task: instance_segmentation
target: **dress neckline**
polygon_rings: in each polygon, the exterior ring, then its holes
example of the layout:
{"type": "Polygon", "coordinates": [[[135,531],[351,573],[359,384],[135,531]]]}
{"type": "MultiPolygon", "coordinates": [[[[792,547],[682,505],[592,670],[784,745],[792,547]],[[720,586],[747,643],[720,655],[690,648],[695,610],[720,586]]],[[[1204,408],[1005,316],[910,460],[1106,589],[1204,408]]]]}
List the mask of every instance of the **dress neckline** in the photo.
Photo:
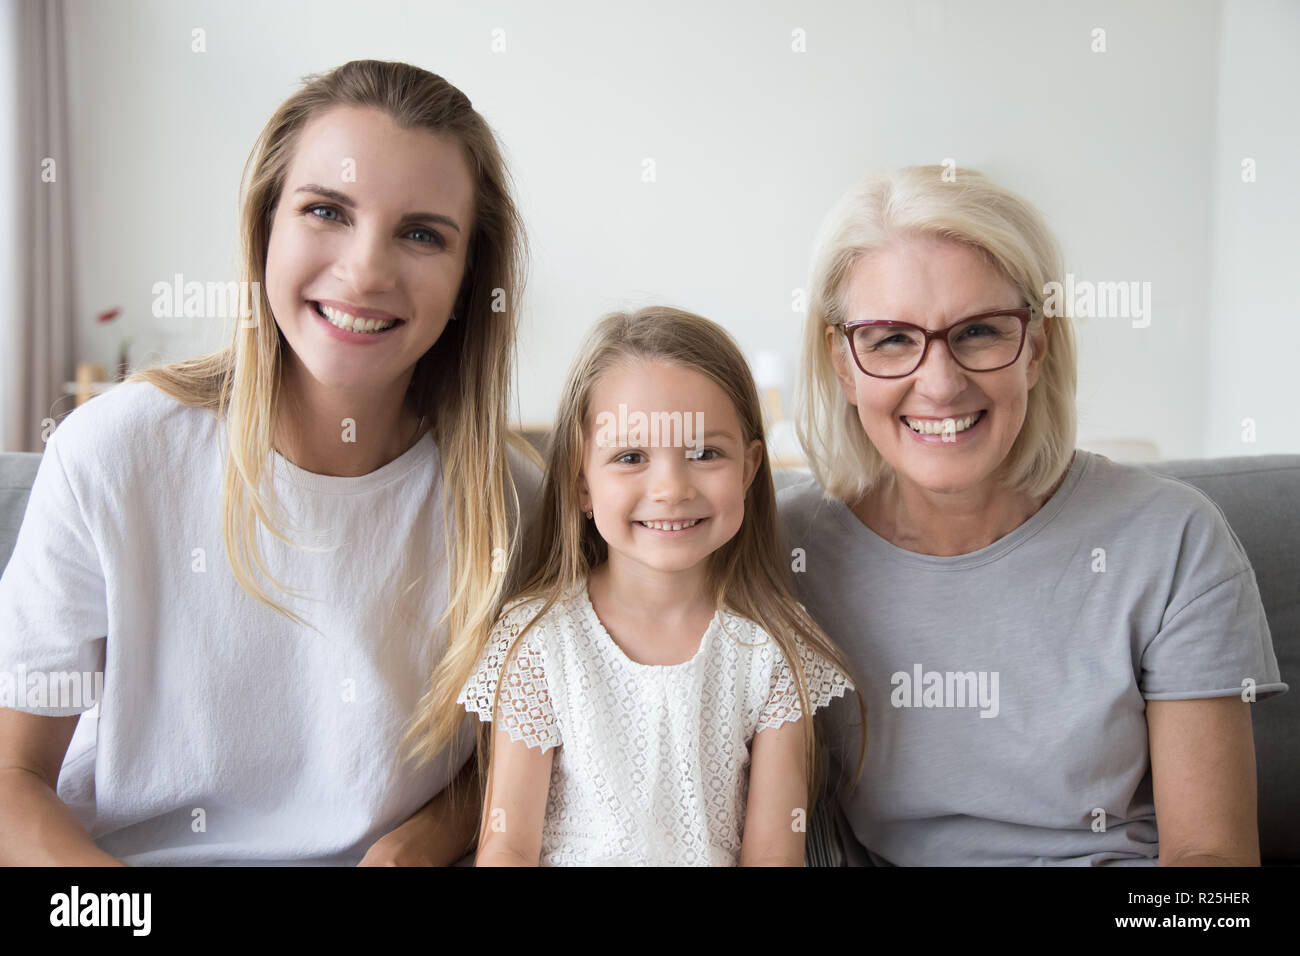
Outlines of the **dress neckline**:
{"type": "Polygon", "coordinates": [[[578,599],[580,612],[584,615],[599,641],[607,645],[614,655],[629,667],[654,672],[666,672],[690,669],[704,657],[707,644],[719,623],[719,612],[715,612],[699,642],[696,652],[689,660],[675,664],[646,664],[631,659],[608,632],[595,610],[585,581],[578,589],[578,599]]]}

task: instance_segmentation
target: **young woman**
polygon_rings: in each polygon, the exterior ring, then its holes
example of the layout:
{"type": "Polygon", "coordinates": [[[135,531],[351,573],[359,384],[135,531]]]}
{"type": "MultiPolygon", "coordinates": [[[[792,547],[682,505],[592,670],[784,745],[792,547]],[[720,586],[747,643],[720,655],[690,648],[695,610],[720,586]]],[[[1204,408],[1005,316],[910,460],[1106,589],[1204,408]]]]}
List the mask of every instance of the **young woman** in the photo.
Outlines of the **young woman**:
{"type": "Polygon", "coordinates": [[[59,673],[103,673],[96,719],[87,700],[23,694],[0,714],[0,862],[43,864],[455,861],[473,844],[476,803],[445,792],[472,749],[467,745],[431,753],[419,702],[448,643],[477,645],[496,618],[521,549],[516,516],[537,491],[540,474],[505,425],[523,261],[522,232],[497,143],[466,97],[440,77],[406,64],[358,60],[311,80],[275,112],[253,149],[242,202],[243,280],[254,291],[252,317],[238,323],[229,349],[142,374],[73,412],[50,437],[11,561],[0,583],[0,669],[53,689],[59,673]]]}

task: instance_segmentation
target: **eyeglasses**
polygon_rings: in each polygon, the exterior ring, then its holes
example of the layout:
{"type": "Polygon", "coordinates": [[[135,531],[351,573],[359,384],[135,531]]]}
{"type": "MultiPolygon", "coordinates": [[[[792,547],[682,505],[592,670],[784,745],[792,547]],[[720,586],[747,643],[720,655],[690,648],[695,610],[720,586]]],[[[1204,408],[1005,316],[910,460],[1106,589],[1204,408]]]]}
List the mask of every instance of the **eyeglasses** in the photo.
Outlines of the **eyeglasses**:
{"type": "Polygon", "coordinates": [[[991,311],[968,317],[943,329],[931,331],[909,323],[889,321],[859,321],[844,323],[840,326],[849,343],[855,361],[862,373],[879,378],[900,378],[910,375],[921,366],[932,340],[944,339],[953,358],[964,369],[975,372],[992,371],[1007,367],[1016,362],[1023,348],[1027,326],[1034,312],[1031,306],[991,311]]]}

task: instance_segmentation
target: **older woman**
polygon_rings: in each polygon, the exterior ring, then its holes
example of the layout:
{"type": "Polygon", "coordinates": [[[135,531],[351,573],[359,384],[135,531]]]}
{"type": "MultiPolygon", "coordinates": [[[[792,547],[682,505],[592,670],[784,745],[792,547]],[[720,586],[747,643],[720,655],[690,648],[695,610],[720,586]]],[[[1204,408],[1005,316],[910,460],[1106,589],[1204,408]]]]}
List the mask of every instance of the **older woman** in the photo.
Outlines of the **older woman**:
{"type": "MultiPolygon", "coordinates": [[[[1251,565],[1216,505],[1191,486],[1075,448],[1075,349],[1068,321],[1042,313],[1047,283],[1064,278],[1058,247],[1035,208],[970,170],[945,183],[940,167],[922,167],[869,179],[846,195],[827,218],[814,262],[798,429],[815,477],[781,492],[780,501],[802,599],[852,662],[868,708],[868,754],[864,773],[841,797],[851,859],[882,864],[1259,863],[1251,701],[1284,691],[1251,565]]],[[[827,714],[838,766],[852,770],[859,731],[855,708],[840,701],[827,714]]]]}

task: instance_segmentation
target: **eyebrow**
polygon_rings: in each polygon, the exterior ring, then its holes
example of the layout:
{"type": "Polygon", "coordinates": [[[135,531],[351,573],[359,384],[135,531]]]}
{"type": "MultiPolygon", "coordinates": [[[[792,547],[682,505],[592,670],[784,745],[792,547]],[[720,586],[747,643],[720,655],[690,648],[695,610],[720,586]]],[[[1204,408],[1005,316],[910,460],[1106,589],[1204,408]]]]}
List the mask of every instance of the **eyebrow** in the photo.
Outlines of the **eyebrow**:
{"type": "MultiPolygon", "coordinates": [[[[330,199],[350,209],[356,209],[356,202],[345,193],[315,184],[307,184],[295,190],[295,194],[305,192],[315,193],[330,199]]],[[[402,224],[409,221],[427,221],[443,224],[453,229],[459,233],[461,229],[454,219],[442,214],[423,212],[417,212],[404,215],[401,220],[402,224]]]]}
{"type": "MultiPolygon", "coordinates": [[[[1004,310],[1009,311],[1026,307],[1022,306],[1002,306],[982,309],[966,313],[961,317],[954,320],[951,324],[958,324],[968,318],[997,313],[1004,310]]],[[[921,323],[898,319],[875,319],[865,321],[874,321],[885,324],[897,324],[910,325],[920,328],[929,328],[921,323]]]]}
{"type": "MultiPolygon", "coordinates": [[[[720,438],[732,441],[736,441],[736,436],[728,430],[714,429],[706,431],[700,440],[705,441],[720,438]]],[[[626,433],[619,436],[620,444],[612,446],[616,448],[634,449],[639,446],[634,446],[628,443],[626,433]]]]}

